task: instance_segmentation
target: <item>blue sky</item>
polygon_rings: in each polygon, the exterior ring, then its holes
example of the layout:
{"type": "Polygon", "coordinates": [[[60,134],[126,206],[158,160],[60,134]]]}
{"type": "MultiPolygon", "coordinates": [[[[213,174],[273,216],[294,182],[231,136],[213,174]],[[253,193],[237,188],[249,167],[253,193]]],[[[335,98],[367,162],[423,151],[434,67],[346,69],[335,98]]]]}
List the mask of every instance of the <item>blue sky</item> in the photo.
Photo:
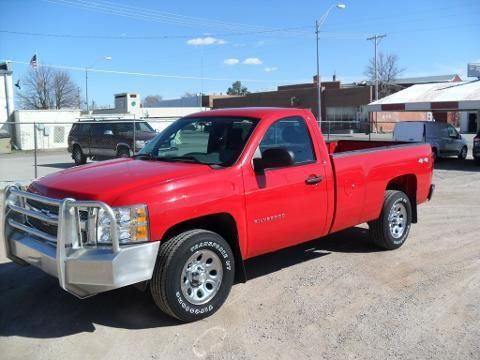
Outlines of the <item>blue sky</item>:
{"type": "MultiPolygon", "coordinates": [[[[224,93],[233,80],[238,79],[252,91],[273,89],[278,85],[310,80],[315,71],[315,47],[313,27],[316,18],[320,18],[335,1],[224,1],[211,0],[206,2],[190,1],[165,2],[149,0],[134,1],[92,0],[0,0],[0,32],[0,41],[0,59],[27,63],[37,50],[40,63],[78,68],[69,72],[84,94],[85,73],[81,70],[103,56],[112,56],[112,61],[99,61],[93,68],[103,70],[175,76],[186,78],[176,78],[93,72],[89,73],[89,97],[102,106],[113,103],[113,93],[128,91],[139,92],[143,97],[149,94],[159,94],[166,98],[175,98],[187,92],[224,93]],[[23,35],[14,32],[65,35],[74,35],[68,37],[23,35]],[[274,31],[280,28],[290,30],[282,32],[274,31]]],[[[373,44],[364,38],[373,34],[387,34],[380,44],[381,52],[398,54],[404,77],[458,73],[464,76],[468,62],[480,62],[480,49],[477,44],[480,33],[480,0],[419,0],[389,1],[355,0],[342,2],[347,5],[345,10],[333,9],[321,28],[320,63],[322,79],[330,79],[334,71],[340,81],[349,82],[362,80],[365,67],[373,53],[373,44]]],[[[29,68],[27,64],[13,63],[15,81],[21,78],[29,68]]]]}

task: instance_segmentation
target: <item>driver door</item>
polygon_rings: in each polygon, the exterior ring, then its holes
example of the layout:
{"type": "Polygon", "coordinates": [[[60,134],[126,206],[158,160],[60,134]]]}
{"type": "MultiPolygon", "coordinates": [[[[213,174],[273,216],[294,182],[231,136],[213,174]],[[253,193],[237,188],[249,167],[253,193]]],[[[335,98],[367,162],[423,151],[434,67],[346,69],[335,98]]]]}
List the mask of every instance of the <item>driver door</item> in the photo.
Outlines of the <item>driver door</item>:
{"type": "Polygon", "coordinates": [[[265,134],[257,151],[257,156],[267,149],[282,147],[294,153],[294,164],[286,167],[265,170],[263,174],[256,174],[251,165],[244,168],[247,225],[248,237],[248,256],[254,256],[273,251],[319,237],[325,234],[325,227],[327,207],[326,183],[323,179],[325,175],[325,169],[321,159],[317,159],[307,125],[303,118],[296,116],[281,119],[272,124],[265,134]]]}

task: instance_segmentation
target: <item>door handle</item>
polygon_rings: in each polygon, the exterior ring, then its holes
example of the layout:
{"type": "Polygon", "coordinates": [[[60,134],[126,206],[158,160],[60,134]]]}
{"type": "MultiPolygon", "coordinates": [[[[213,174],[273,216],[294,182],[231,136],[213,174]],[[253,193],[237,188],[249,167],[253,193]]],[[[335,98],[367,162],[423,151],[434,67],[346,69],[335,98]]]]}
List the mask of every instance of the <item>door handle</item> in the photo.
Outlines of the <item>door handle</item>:
{"type": "Polygon", "coordinates": [[[311,176],[305,180],[305,182],[307,185],[311,185],[319,183],[323,180],[323,176],[311,176]]]}

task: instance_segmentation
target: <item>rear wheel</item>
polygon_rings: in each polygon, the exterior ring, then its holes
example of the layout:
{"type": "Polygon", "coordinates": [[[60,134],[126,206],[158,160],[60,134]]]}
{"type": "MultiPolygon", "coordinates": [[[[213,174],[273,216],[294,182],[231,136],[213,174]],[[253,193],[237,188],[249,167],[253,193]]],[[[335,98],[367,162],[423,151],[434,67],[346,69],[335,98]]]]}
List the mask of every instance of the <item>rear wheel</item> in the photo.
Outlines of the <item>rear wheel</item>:
{"type": "Polygon", "coordinates": [[[150,285],[152,296],[158,307],[165,313],[182,321],[187,322],[199,320],[211,315],[219,309],[226,299],[233,283],[234,275],[234,257],[229,245],[220,235],[210,231],[198,229],[182,233],[172,238],[161,246],[150,285]]]}
{"type": "Polygon", "coordinates": [[[76,165],[82,165],[86,163],[87,159],[88,158],[84,155],[82,150],[80,146],[76,145],[75,145],[72,151],[72,157],[76,165]]]}
{"type": "Polygon", "coordinates": [[[370,223],[370,236],[374,243],[383,249],[390,250],[396,249],[403,245],[407,238],[411,227],[412,212],[410,200],[406,194],[400,191],[390,190],[386,191],[382,211],[378,219],[370,223]]]}
{"type": "Polygon", "coordinates": [[[130,152],[128,148],[126,148],[122,147],[117,150],[117,158],[126,158],[130,157],[130,152]]]}
{"type": "Polygon", "coordinates": [[[467,158],[468,149],[467,146],[464,146],[460,152],[458,156],[459,159],[464,160],[467,158]]]}

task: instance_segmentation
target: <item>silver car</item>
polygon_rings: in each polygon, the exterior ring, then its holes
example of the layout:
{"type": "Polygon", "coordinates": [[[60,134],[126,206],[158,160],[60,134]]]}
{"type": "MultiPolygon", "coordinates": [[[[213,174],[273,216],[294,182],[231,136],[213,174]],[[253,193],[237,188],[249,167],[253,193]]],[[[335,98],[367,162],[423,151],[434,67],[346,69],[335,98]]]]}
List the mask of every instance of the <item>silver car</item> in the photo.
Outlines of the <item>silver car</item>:
{"type": "Polygon", "coordinates": [[[455,156],[463,160],[467,158],[468,148],[466,141],[451,124],[446,123],[427,121],[407,121],[397,123],[395,127],[393,136],[395,141],[420,142],[425,142],[430,144],[435,157],[444,157],[455,156]]]}

